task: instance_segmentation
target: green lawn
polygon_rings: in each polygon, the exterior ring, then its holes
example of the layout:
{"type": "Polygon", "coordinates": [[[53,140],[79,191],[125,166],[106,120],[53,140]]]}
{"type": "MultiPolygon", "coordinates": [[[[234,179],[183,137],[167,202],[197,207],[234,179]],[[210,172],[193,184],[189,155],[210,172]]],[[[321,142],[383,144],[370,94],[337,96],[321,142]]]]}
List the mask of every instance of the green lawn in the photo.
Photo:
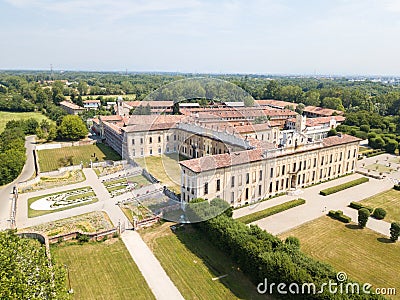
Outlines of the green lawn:
{"type": "Polygon", "coordinates": [[[164,185],[165,185],[175,192],[180,194],[180,190],[181,170],[178,161],[186,158],[180,157],[176,154],[167,154],[169,155],[151,156],[143,158],[136,158],[135,161],[143,168],[144,168],[164,185]]]}
{"type": "Polygon", "coordinates": [[[386,210],[387,214],[384,220],[388,222],[400,222],[400,191],[392,189],[387,191],[386,191],[368,198],[361,201],[362,204],[376,208],[380,207],[386,210]]]}
{"type": "Polygon", "coordinates": [[[35,119],[39,122],[45,119],[49,121],[49,122],[53,122],[52,121],[42,114],[38,112],[10,112],[0,111],[0,133],[4,130],[6,123],[11,120],[25,120],[30,118],[34,118],[35,119]]]}
{"type": "MultiPolygon", "coordinates": [[[[325,216],[303,225],[281,235],[283,239],[289,236],[295,236],[299,238],[301,243],[301,248],[304,252],[317,259],[331,264],[338,272],[342,271],[347,273],[351,279],[372,284],[374,288],[381,287],[394,287],[400,292],[400,283],[398,275],[400,272],[400,262],[399,258],[400,248],[400,243],[390,243],[387,238],[369,229],[356,229],[359,227],[354,224],[345,224],[325,216]]],[[[400,299],[398,295],[392,299],[400,299]]]]}
{"type": "Polygon", "coordinates": [[[384,165],[380,164],[373,164],[363,167],[366,168],[368,170],[374,171],[376,172],[389,173],[394,170],[393,169],[384,165]]]}
{"type": "Polygon", "coordinates": [[[97,242],[86,243],[81,245],[77,244],[66,244],[59,246],[52,246],[51,251],[52,255],[58,263],[67,265],[69,270],[70,275],[71,287],[75,291],[71,299],[87,300],[85,299],[102,299],[106,300],[113,299],[155,299],[152,293],[135,263],[121,240],[117,239],[112,239],[101,243],[97,242]]]}
{"type": "Polygon", "coordinates": [[[59,149],[55,149],[43,150],[38,151],[39,163],[41,172],[45,172],[49,171],[56,170],[62,166],[60,160],[70,157],[72,157],[73,165],[77,165],[83,162],[84,166],[88,167],[90,164],[90,160],[94,161],[98,158],[98,161],[111,160],[115,161],[121,159],[120,155],[111,148],[104,144],[100,143],[99,144],[91,145],[64,147],[59,149]]]}
{"type": "Polygon", "coordinates": [[[76,191],[88,188],[90,188],[90,191],[86,193],[78,195],[76,195],[68,197],[69,200],[75,200],[88,196],[95,196],[95,194],[91,188],[89,187],[83,187],[85,188],[81,188],[69,190],[62,192],[61,192],[50,194],[29,198],[27,202],[28,208],[28,218],[31,218],[51,213],[56,212],[57,212],[77,207],[94,203],[98,201],[97,197],[92,199],[92,200],[84,202],[78,202],[74,205],[70,205],[62,207],[52,210],[35,210],[30,207],[32,203],[40,199],[51,195],[55,195],[62,194],[67,192],[76,191]]]}
{"type": "Polygon", "coordinates": [[[221,251],[215,247],[199,232],[194,229],[189,225],[178,228],[175,235],[168,227],[175,223],[166,222],[160,226],[145,229],[140,231],[141,235],[152,250],[171,279],[177,287],[185,299],[269,299],[257,293],[256,288],[228,257],[221,251]],[[216,277],[227,275],[226,277],[218,279],[216,277]]]}

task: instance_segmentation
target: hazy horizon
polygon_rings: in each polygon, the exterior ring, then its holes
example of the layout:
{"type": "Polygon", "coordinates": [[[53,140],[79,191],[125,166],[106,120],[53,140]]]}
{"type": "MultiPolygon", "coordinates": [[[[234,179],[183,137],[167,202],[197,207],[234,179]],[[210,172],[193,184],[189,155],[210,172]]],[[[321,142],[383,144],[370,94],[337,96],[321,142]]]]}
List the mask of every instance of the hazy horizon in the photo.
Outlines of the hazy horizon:
{"type": "Polygon", "coordinates": [[[2,38],[0,42],[0,70],[49,70],[52,64],[54,70],[108,72],[132,72],[149,73],[250,74],[287,76],[396,76],[400,75],[400,61],[397,57],[400,49],[400,2],[395,0],[338,0],[326,1],[254,0],[250,1],[226,0],[215,2],[208,0],[151,0],[147,1],[73,0],[0,0],[0,31],[2,38]]]}

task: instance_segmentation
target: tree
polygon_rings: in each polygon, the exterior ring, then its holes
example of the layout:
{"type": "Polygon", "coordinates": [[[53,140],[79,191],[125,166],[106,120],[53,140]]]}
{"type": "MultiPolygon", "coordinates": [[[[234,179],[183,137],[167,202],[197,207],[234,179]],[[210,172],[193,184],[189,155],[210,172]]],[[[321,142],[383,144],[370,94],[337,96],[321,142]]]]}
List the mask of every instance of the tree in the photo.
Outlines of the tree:
{"type": "Polygon", "coordinates": [[[86,82],[81,80],[82,81],[79,81],[77,88],[80,95],[84,95],[88,93],[89,88],[88,84],[86,82]]]}
{"type": "Polygon", "coordinates": [[[320,106],[320,95],[318,91],[314,90],[313,90],[305,93],[304,103],[305,105],[316,106],[320,106]]]}
{"type": "Polygon", "coordinates": [[[360,130],[366,132],[367,134],[370,130],[370,126],[365,124],[360,126],[360,130]]]}
{"type": "Polygon", "coordinates": [[[379,220],[380,220],[384,219],[386,215],[386,211],[382,208],[376,208],[373,213],[373,217],[379,220]]]}
{"type": "Polygon", "coordinates": [[[333,128],[329,130],[327,136],[328,134],[328,137],[337,135],[337,130],[333,128]]]}
{"type": "Polygon", "coordinates": [[[68,295],[65,287],[65,270],[55,263],[51,266],[48,258],[45,252],[45,247],[33,239],[21,238],[15,234],[15,231],[4,231],[0,233],[0,269],[2,274],[0,277],[0,299],[68,299],[68,295]]]}
{"type": "Polygon", "coordinates": [[[391,222],[390,233],[390,237],[391,241],[396,242],[398,239],[400,235],[400,223],[394,222],[392,224],[391,222]]]}
{"type": "Polygon", "coordinates": [[[344,111],[344,107],[343,107],[341,99],[336,97],[326,97],[322,99],[321,104],[323,107],[332,109],[337,110],[344,111]]]}
{"type": "Polygon", "coordinates": [[[390,153],[395,153],[396,149],[398,148],[399,144],[396,140],[392,139],[389,139],[386,145],[385,146],[385,150],[390,153]]]}
{"type": "Polygon", "coordinates": [[[365,228],[366,225],[368,221],[370,214],[369,210],[365,208],[362,208],[358,210],[358,223],[361,228],[365,228]]]}
{"type": "Polygon", "coordinates": [[[285,244],[291,245],[298,249],[300,249],[300,242],[298,238],[296,237],[290,236],[285,239],[285,244]]]}
{"type": "Polygon", "coordinates": [[[298,114],[302,115],[303,113],[303,109],[304,111],[305,105],[303,103],[299,103],[301,104],[298,104],[295,110],[298,114]]]}
{"type": "Polygon", "coordinates": [[[82,119],[78,116],[74,115],[68,115],[64,117],[63,117],[62,121],[59,127],[59,134],[61,138],[69,140],[78,140],[86,136],[88,132],[88,130],[85,124],[82,119]]]}

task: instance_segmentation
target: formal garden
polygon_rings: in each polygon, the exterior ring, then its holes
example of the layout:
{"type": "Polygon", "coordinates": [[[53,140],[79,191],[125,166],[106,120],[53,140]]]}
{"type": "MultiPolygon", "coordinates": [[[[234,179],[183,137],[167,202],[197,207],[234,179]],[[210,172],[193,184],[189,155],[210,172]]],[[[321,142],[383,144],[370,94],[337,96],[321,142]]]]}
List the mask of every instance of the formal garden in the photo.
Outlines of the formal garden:
{"type": "Polygon", "coordinates": [[[112,197],[114,197],[128,192],[142,188],[151,184],[151,182],[147,180],[144,176],[140,175],[135,175],[135,176],[111,178],[112,179],[104,180],[103,183],[104,185],[112,197]]]}
{"type": "Polygon", "coordinates": [[[66,171],[59,175],[51,176],[41,176],[40,181],[27,187],[19,188],[20,193],[32,192],[34,191],[48,189],[56,187],[61,186],[78,183],[83,181],[86,179],[84,173],[80,170],[72,170],[70,171],[66,171]]]}
{"type": "Polygon", "coordinates": [[[389,175],[400,171],[400,158],[396,156],[387,154],[381,155],[369,158],[359,161],[358,166],[359,170],[365,173],[376,175],[389,175]]]}
{"type": "Polygon", "coordinates": [[[34,197],[28,199],[28,217],[34,217],[79,206],[94,203],[98,201],[97,197],[91,187],[86,187],[60,192],[34,197]]]}
{"type": "Polygon", "coordinates": [[[79,231],[86,233],[94,233],[100,231],[110,230],[114,227],[109,217],[106,212],[100,211],[93,212],[59,220],[45,223],[27,228],[20,230],[24,232],[27,231],[31,231],[41,233],[46,235],[50,237],[69,233],[79,231]]]}

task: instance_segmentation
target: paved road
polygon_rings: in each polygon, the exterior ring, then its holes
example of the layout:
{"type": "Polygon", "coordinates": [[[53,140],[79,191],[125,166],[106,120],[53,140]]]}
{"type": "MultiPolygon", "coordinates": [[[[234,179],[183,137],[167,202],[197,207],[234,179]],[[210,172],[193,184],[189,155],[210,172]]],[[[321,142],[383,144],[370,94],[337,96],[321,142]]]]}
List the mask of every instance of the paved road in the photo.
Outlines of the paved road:
{"type": "MultiPolygon", "coordinates": [[[[296,227],[325,215],[330,210],[341,210],[347,213],[352,217],[356,211],[348,210],[347,205],[352,201],[359,201],[389,189],[393,187],[393,183],[389,180],[379,180],[371,178],[369,182],[345,190],[328,196],[322,196],[318,194],[320,190],[362,177],[360,174],[354,174],[304,189],[303,195],[295,196],[290,196],[286,195],[263,202],[253,207],[247,207],[240,209],[234,211],[234,218],[249,214],[284,202],[298,198],[305,198],[306,204],[291,209],[254,222],[262,228],[273,234],[280,234],[296,227]]],[[[386,222],[371,219],[366,226],[378,232],[389,236],[386,222]]],[[[354,221],[358,218],[355,215],[354,221]]]]}
{"type": "Polygon", "coordinates": [[[28,136],[25,143],[27,159],[22,171],[18,178],[11,183],[5,186],[0,189],[0,230],[10,228],[10,223],[8,220],[10,219],[11,203],[11,193],[14,185],[18,182],[25,181],[31,178],[35,170],[33,155],[34,144],[35,140],[35,136],[28,136]]]}

